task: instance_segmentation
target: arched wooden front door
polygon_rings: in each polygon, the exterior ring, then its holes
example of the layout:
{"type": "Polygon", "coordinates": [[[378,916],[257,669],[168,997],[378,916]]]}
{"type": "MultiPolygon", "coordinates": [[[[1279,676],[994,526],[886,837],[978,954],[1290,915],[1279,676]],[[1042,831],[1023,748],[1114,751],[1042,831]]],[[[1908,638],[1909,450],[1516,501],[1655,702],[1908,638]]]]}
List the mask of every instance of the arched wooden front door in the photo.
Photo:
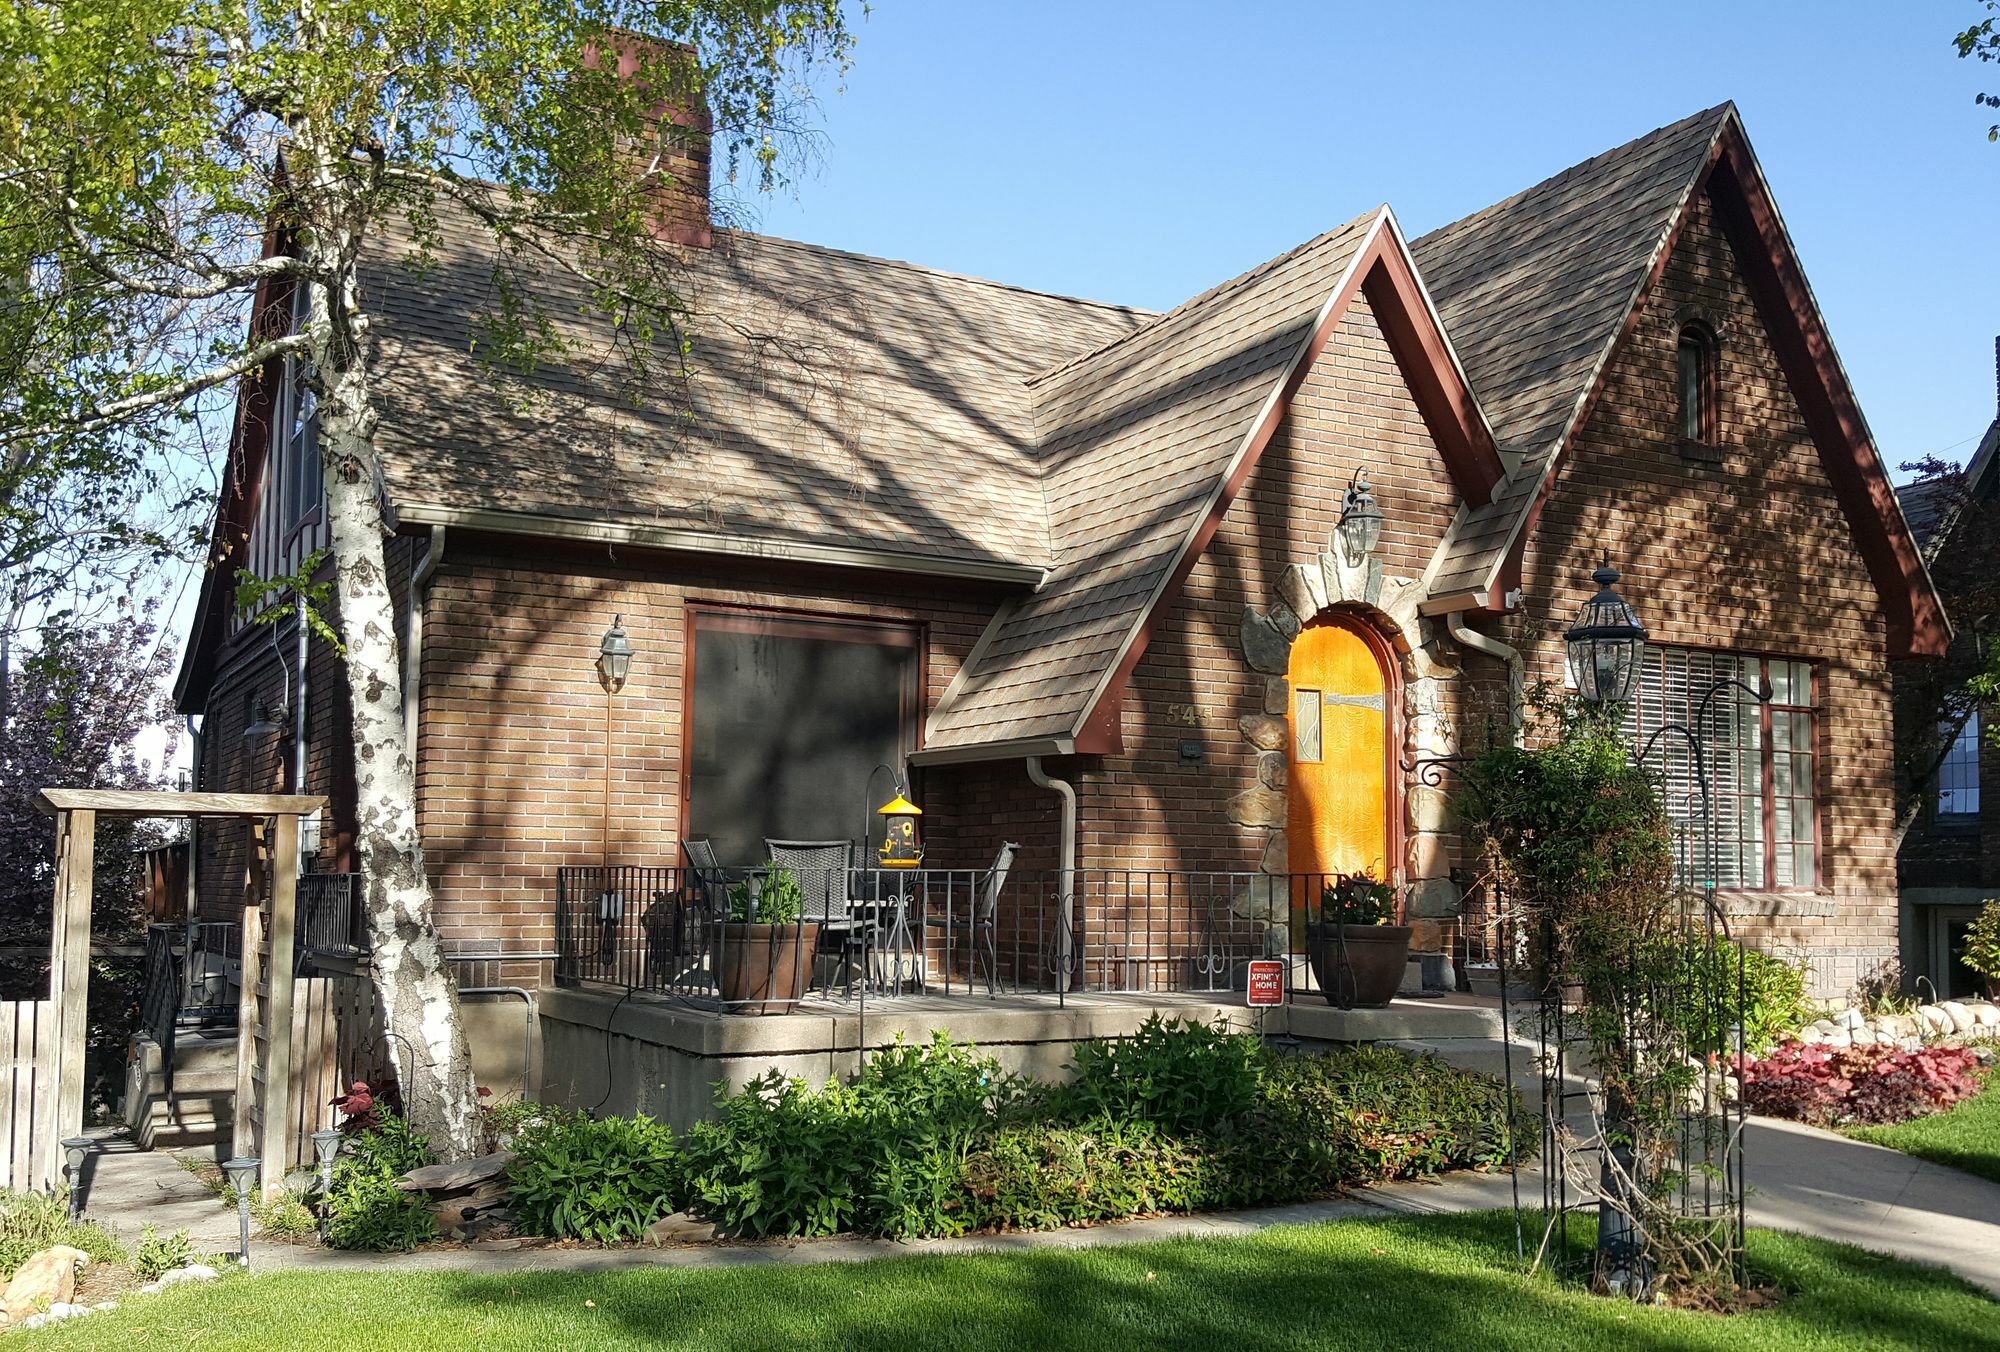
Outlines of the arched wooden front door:
{"type": "Polygon", "coordinates": [[[1289,666],[1291,738],[1287,837],[1290,869],[1295,873],[1366,873],[1388,882],[1390,827],[1387,758],[1392,687],[1388,671],[1376,647],[1344,618],[1326,617],[1307,626],[1292,644],[1289,666]]]}

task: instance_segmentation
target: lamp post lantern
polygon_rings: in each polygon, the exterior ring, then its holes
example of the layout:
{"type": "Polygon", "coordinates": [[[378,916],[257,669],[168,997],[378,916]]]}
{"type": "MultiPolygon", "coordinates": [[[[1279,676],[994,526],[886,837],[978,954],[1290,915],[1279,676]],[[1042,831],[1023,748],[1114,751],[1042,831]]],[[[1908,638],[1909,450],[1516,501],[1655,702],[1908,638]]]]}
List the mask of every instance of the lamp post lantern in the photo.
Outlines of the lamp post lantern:
{"type": "Polygon", "coordinates": [[[64,1153],[64,1174],[68,1189],[68,1217],[73,1221],[81,1215],[81,1175],[84,1162],[96,1143],[92,1138],[78,1136],[62,1139],[59,1144],[64,1153]]]}
{"type": "Polygon", "coordinates": [[[250,1262],[249,1247],[252,1193],[256,1187],[261,1168],[261,1158],[253,1157],[233,1157],[223,1162],[221,1167],[236,1196],[239,1222],[239,1246],[238,1261],[247,1271],[250,1262]]]}
{"type": "Polygon", "coordinates": [[[616,693],[626,681],[634,649],[622,624],[622,615],[618,615],[601,640],[599,658],[597,664],[600,680],[607,692],[616,693]]]}
{"type": "Polygon", "coordinates": [[[1584,603],[1573,626],[1564,633],[1567,661],[1581,698],[1595,707],[1628,702],[1641,665],[1646,633],[1629,603],[1613,587],[1621,576],[1607,561],[1592,574],[1600,590],[1584,603]]]}

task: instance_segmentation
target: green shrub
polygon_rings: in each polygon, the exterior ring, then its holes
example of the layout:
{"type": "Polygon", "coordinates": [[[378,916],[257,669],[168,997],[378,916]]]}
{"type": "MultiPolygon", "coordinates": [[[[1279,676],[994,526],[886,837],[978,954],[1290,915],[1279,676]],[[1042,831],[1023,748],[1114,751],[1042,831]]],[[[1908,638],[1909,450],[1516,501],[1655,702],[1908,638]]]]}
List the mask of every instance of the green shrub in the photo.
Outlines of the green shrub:
{"type": "Polygon", "coordinates": [[[144,1227],[132,1258],[132,1269],[141,1280],[151,1282],[166,1272],[196,1264],[200,1257],[195,1251],[185,1227],[163,1237],[150,1225],[144,1227]]]}
{"type": "Polygon", "coordinates": [[[670,1129],[650,1118],[575,1119],[544,1126],[520,1139],[508,1171],[518,1228],[526,1233],[607,1243],[642,1238],[651,1224],[680,1207],[685,1199],[684,1166],[670,1129]]]}
{"type": "Polygon", "coordinates": [[[285,1238],[302,1238],[316,1232],[319,1222],[300,1193],[287,1189],[278,1197],[269,1201],[252,1200],[252,1215],[267,1236],[285,1238]]]}
{"type": "Polygon", "coordinates": [[[1078,1127],[1035,1123],[1007,1127],[987,1146],[966,1159],[962,1176],[970,1228],[1050,1229],[1075,1224],[1108,1221],[1151,1212],[1192,1210],[1215,1203],[1210,1166],[1199,1146],[1161,1135],[1152,1124],[1099,1118],[1078,1127]]]}
{"type": "Polygon", "coordinates": [[[1518,1157],[1532,1157],[1538,1132],[1520,1105],[1519,1096],[1497,1078],[1463,1071],[1428,1053],[1415,1057],[1390,1047],[1356,1046],[1318,1055],[1274,1058],[1266,1073],[1265,1100],[1274,1139],[1296,1141],[1300,1157],[1291,1165],[1302,1185],[1321,1192],[1342,1181],[1398,1179],[1425,1176],[1450,1169],[1498,1166],[1507,1162],[1507,1113],[1514,1112],[1518,1157]]]}
{"type": "Polygon", "coordinates": [[[430,1162],[427,1139],[414,1133],[403,1118],[385,1114],[377,1127],[355,1135],[335,1167],[325,1200],[327,1244],[336,1248],[400,1253],[437,1237],[436,1221],[423,1195],[397,1189],[394,1184],[401,1175],[430,1162]]]}
{"type": "Polygon", "coordinates": [[[1707,936],[1670,934],[1661,941],[1651,963],[1635,962],[1634,969],[1667,1000],[1664,1017],[1681,1031],[1689,1049],[1731,1050],[1731,1027],[1741,1027],[1745,1049],[1752,1055],[1762,1055],[1815,1016],[1807,994],[1804,968],[1722,937],[1711,941],[1707,936]]]}
{"type": "Polygon", "coordinates": [[[18,1267],[37,1252],[55,1245],[69,1245],[87,1254],[95,1262],[123,1262],[126,1252],[114,1234],[89,1219],[72,1222],[67,1215],[67,1197],[63,1194],[47,1195],[0,1190],[0,1277],[10,1278],[18,1267]]]}
{"type": "Polygon", "coordinates": [[[1989,990],[2000,993],[2000,898],[1984,901],[1979,914],[1968,928],[1963,957],[1965,964],[1986,978],[1989,990]]]}
{"type": "Polygon", "coordinates": [[[1074,1078],[1047,1095],[1052,1111],[1073,1123],[1100,1116],[1119,1122],[1143,1121],[1171,1134],[1213,1131],[1248,1114],[1257,1103],[1263,1047],[1255,1034],[1231,1032],[1220,1018],[1212,1026],[1184,1019],[1164,1020],[1157,1015],[1148,1018],[1134,1037],[1080,1043],[1073,1056],[1074,1078]]]}
{"type": "Polygon", "coordinates": [[[586,1120],[586,1115],[579,1110],[521,1099],[488,1106],[482,1105],[482,1121],[488,1152],[501,1149],[504,1141],[517,1149],[540,1133],[586,1120]]]}

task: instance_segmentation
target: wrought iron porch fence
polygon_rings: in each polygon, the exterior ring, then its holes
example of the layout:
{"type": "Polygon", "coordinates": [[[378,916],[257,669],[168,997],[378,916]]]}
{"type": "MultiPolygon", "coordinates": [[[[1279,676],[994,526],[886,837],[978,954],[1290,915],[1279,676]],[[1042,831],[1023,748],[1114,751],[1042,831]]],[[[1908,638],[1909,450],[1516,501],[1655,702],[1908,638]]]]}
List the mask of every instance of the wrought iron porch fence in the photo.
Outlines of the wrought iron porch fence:
{"type": "MultiPolygon", "coordinates": [[[[860,991],[869,1000],[917,995],[1048,996],[1060,1004],[1070,993],[1137,994],[1229,991],[1240,987],[1244,965],[1253,958],[1298,956],[1291,979],[1295,989],[1317,989],[1303,957],[1303,926],[1308,905],[1316,912],[1329,875],[1267,875],[1259,872],[1090,869],[1011,872],[996,891],[986,869],[847,870],[844,905],[828,908],[815,943],[800,929],[778,940],[793,947],[782,958],[812,971],[806,996],[860,991]]],[[[726,922],[729,888],[756,877],[706,876],[690,868],[622,865],[557,869],[555,978],[559,984],[651,993],[725,1009],[721,978],[749,937],[726,922]]],[[[790,1003],[784,995],[756,1003],[790,1003]]]]}

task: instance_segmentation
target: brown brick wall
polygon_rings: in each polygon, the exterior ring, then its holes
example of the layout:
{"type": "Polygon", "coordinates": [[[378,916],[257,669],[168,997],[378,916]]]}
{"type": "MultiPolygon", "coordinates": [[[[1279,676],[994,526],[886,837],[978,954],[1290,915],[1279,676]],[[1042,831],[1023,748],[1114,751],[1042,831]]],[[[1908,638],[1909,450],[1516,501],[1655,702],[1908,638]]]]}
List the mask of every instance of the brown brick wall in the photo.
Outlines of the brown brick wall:
{"type": "Polygon", "coordinates": [[[1134,672],[1123,708],[1124,754],[1100,758],[1084,775],[1081,857],[1089,866],[1256,870],[1265,842],[1265,829],[1237,826],[1225,812],[1229,797],[1256,784],[1256,750],[1242,735],[1240,719],[1266,712],[1267,679],[1247,665],[1239,639],[1245,605],[1265,609],[1286,566],[1314,560],[1329,547],[1354,470],[1365,465],[1386,518],[1378,556],[1388,577],[1420,578],[1455,509],[1456,496],[1443,463],[1365,299],[1358,297],[1303,382],[1287,415],[1134,672]],[[1178,755],[1184,739],[1202,742],[1207,764],[1183,768],[1178,755]]]}
{"type": "Polygon", "coordinates": [[[1814,892],[1734,896],[1736,933],[1774,950],[1810,951],[1821,993],[1839,994],[1896,950],[1890,682],[1883,616],[1868,575],[1735,261],[1706,201],[1698,203],[1654,293],[1609,366],[1602,395],[1530,538],[1523,569],[1524,606],[1506,625],[1507,637],[1529,656],[1529,678],[1561,683],[1560,633],[1592,589],[1589,574],[1607,553],[1625,576],[1619,589],[1636,606],[1656,643],[1810,659],[1821,677],[1817,759],[1823,878],[1814,892]],[[1698,310],[1720,329],[1720,464],[1684,456],[1677,435],[1676,340],[1682,317],[1698,310]]]}
{"type": "MultiPolygon", "coordinates": [[[[438,892],[439,928],[455,945],[526,953],[551,950],[556,868],[604,861],[678,864],[685,624],[689,603],[748,605],[809,614],[915,622],[927,635],[926,691],[934,705],[992,613],[997,597],[976,587],[636,555],[617,559],[455,535],[445,563],[433,579],[426,627],[420,790],[428,865],[438,892]],[[601,635],[620,614],[637,650],[627,683],[615,697],[601,690],[594,667],[601,635]],[[608,834],[605,808],[607,714],[611,744],[608,834]]],[[[1054,867],[1054,797],[1030,787],[1018,765],[936,768],[925,773],[920,788],[931,861],[943,867],[985,867],[1004,836],[1023,843],[1022,869],[1054,867]]]]}

